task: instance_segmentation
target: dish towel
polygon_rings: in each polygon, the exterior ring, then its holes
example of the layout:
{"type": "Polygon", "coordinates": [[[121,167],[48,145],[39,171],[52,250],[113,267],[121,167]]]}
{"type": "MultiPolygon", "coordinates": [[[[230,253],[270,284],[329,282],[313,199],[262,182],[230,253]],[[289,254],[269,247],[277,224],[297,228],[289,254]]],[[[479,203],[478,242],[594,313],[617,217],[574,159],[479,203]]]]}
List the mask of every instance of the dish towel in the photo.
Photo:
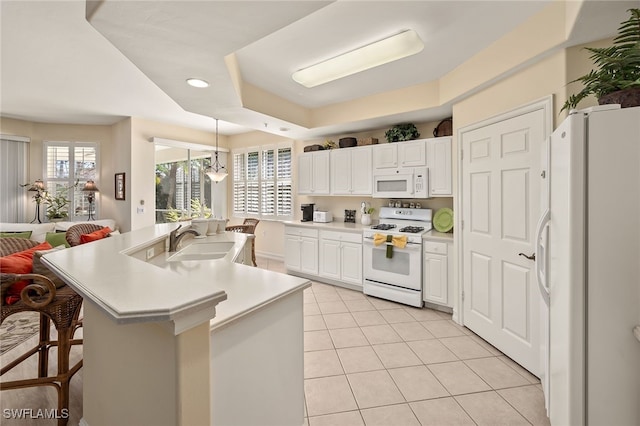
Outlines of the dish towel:
{"type": "Polygon", "coordinates": [[[393,258],[393,247],[404,248],[407,243],[407,236],[398,236],[386,235],[376,233],[373,237],[375,247],[387,242],[386,253],[386,258],[393,258]]]}

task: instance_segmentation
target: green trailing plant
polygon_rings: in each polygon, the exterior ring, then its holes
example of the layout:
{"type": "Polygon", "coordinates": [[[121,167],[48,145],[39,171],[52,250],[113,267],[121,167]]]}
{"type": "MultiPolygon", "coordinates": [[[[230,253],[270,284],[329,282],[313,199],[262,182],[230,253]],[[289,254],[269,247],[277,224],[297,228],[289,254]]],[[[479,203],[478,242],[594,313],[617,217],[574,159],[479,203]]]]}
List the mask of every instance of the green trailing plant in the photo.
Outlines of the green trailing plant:
{"type": "Polygon", "coordinates": [[[603,48],[586,47],[585,49],[592,53],[590,57],[597,68],[571,82],[582,82],[584,87],[579,93],[570,96],[563,106],[561,110],[576,108],[579,102],[590,95],[594,95],[598,98],[616,91],[632,88],[640,88],[640,8],[628,9],[630,17],[621,23],[618,29],[618,35],[614,38],[612,46],[603,48]]]}
{"type": "Polygon", "coordinates": [[[369,207],[366,211],[367,214],[373,214],[375,212],[375,208],[371,207],[369,207]]]}
{"type": "Polygon", "coordinates": [[[405,123],[403,124],[399,124],[394,126],[385,132],[385,136],[388,142],[392,142],[405,141],[410,140],[417,139],[420,135],[416,127],[413,123],[405,123]]]}

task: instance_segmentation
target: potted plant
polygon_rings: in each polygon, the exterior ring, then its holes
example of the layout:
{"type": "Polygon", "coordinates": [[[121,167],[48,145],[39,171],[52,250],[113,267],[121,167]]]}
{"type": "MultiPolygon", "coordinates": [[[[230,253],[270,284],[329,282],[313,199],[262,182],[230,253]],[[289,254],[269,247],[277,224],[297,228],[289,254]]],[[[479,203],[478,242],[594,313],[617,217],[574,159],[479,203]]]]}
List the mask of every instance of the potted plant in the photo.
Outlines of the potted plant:
{"type": "Polygon", "coordinates": [[[403,124],[399,124],[394,126],[390,129],[385,132],[385,136],[388,142],[392,142],[405,141],[410,140],[417,139],[420,135],[416,127],[413,123],[407,123],[403,124]]]}
{"type": "Polygon", "coordinates": [[[579,93],[570,96],[563,106],[561,110],[576,108],[578,103],[583,99],[592,94],[598,98],[599,105],[606,104],[619,103],[623,107],[640,106],[640,9],[635,8],[628,10],[631,16],[619,25],[618,34],[614,39],[612,46],[604,48],[595,48],[587,47],[586,49],[592,53],[591,58],[597,68],[571,82],[582,82],[584,87],[579,93]]]}
{"type": "Polygon", "coordinates": [[[75,188],[78,184],[77,180],[73,186],[65,186],[57,190],[55,194],[53,194],[46,192],[43,198],[46,205],[46,214],[49,221],[54,222],[63,220],[68,218],[68,208],[70,201],[68,197],[68,193],[71,188],[75,188]]]}

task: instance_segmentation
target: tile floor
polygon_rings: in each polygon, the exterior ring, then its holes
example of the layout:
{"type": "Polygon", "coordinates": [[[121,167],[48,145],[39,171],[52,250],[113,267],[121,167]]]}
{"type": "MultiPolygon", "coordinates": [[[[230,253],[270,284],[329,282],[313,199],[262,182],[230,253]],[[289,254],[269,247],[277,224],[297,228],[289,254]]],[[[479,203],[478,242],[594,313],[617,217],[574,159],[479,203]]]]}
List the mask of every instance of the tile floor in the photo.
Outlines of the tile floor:
{"type": "MultiPolygon", "coordinates": [[[[315,282],[304,292],[304,355],[305,424],[311,426],[394,425],[549,425],[539,380],[472,332],[452,321],[450,314],[428,309],[419,309],[367,296],[355,291],[315,282]]],[[[259,259],[258,265],[267,269],[282,271],[282,265],[269,259],[259,259]]]]}
{"type": "MultiPolygon", "coordinates": [[[[361,293],[320,283],[315,283],[304,292],[305,426],[329,426],[378,425],[382,426],[425,425],[548,425],[540,383],[537,379],[469,330],[454,323],[449,314],[427,309],[418,309],[366,296],[361,293]]],[[[2,392],[0,408],[22,407],[26,400],[33,409],[55,407],[56,394],[51,387],[2,392]]],[[[77,425],[82,415],[82,370],[72,379],[70,425],[77,425]]],[[[258,267],[284,273],[282,262],[258,258],[258,267]]],[[[52,423],[45,420],[17,421],[3,419],[0,423],[39,426],[52,423]]],[[[0,358],[0,363],[8,362],[18,351],[11,350],[0,358]]]]}

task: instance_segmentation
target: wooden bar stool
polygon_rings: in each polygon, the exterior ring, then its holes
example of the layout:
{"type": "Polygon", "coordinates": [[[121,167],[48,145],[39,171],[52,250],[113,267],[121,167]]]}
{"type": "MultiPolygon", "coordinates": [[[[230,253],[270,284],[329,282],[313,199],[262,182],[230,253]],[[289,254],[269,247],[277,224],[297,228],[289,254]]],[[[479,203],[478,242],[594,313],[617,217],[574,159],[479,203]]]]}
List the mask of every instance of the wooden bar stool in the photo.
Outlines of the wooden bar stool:
{"type": "MultiPolygon", "coordinates": [[[[82,339],[73,339],[74,332],[80,326],[79,319],[83,298],[66,285],[59,288],[47,277],[39,274],[2,274],[0,277],[3,287],[22,280],[32,281],[20,293],[21,300],[11,305],[6,304],[1,299],[0,324],[8,317],[19,312],[37,312],[40,316],[39,340],[36,345],[13,361],[2,367],[0,374],[2,376],[37,353],[37,378],[7,381],[0,381],[0,391],[37,386],[54,386],[58,394],[58,426],[67,425],[68,415],[64,416],[69,408],[69,386],[71,378],[82,366],[82,359],[71,367],[69,359],[71,347],[82,343],[82,339]],[[49,350],[53,347],[57,347],[57,374],[49,376],[49,350]],[[57,330],[57,340],[51,340],[50,331],[51,321],[57,330]]],[[[34,247],[40,243],[22,238],[22,247],[19,251],[34,247]]],[[[19,240],[15,238],[2,238],[0,242],[5,254],[8,244],[16,245],[5,240],[19,240]]]]}

